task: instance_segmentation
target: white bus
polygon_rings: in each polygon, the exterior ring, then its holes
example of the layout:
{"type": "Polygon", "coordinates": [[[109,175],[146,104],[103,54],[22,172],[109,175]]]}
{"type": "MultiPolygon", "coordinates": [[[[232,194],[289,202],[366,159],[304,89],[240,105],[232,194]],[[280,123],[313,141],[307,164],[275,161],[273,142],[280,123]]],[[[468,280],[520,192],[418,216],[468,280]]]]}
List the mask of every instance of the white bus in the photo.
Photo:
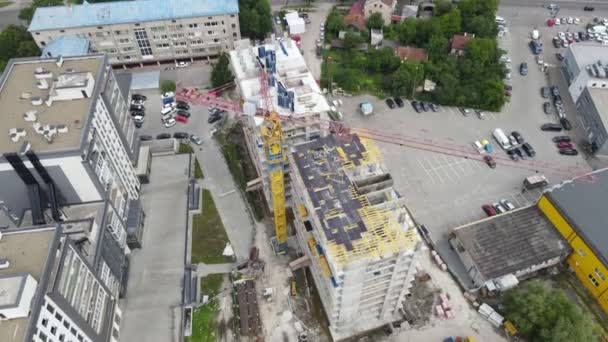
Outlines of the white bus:
{"type": "Polygon", "coordinates": [[[497,142],[503,149],[507,150],[511,148],[512,147],[510,143],[510,141],[506,134],[499,128],[498,128],[494,130],[493,135],[493,136],[497,142]]]}

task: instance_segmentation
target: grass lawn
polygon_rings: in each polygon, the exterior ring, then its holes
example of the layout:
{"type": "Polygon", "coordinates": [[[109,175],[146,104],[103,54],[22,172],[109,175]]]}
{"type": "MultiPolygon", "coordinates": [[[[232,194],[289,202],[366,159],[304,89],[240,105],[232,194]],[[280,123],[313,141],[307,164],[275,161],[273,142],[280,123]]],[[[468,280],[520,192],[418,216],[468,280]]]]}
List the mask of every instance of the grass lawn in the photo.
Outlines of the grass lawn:
{"type": "Polygon", "coordinates": [[[224,274],[211,274],[202,278],[201,279],[200,290],[203,295],[207,295],[212,297],[218,293],[224,278],[224,274]]]}
{"type": "Polygon", "coordinates": [[[178,151],[178,153],[193,153],[193,151],[192,147],[188,144],[184,143],[180,143],[178,151]]]}
{"type": "MultiPolygon", "coordinates": [[[[329,83],[329,78],[331,75],[332,82],[336,82],[336,75],[342,74],[348,67],[344,65],[344,58],[350,58],[344,56],[345,52],[334,50],[324,51],[324,61],[321,70],[321,82],[323,87],[328,87],[329,83]],[[328,56],[332,61],[331,63],[327,63],[328,56]]],[[[356,87],[359,89],[352,91],[347,91],[351,93],[367,93],[381,98],[386,96],[386,95],[382,88],[382,82],[384,77],[382,73],[375,73],[365,70],[360,70],[350,66],[350,68],[357,72],[357,82],[356,87]]],[[[355,54],[364,60],[368,59],[367,58],[366,54],[358,52],[355,54]]]]}
{"type": "Polygon", "coordinates": [[[228,257],[221,255],[226,244],[229,240],[211,194],[209,190],[203,188],[202,213],[193,216],[192,231],[192,263],[205,263],[209,264],[222,263],[234,262],[234,257],[228,257]]]}
{"type": "Polygon", "coordinates": [[[201,167],[199,162],[197,158],[195,160],[195,172],[194,172],[196,180],[197,179],[203,179],[204,177],[204,175],[201,167]]]}
{"type": "Polygon", "coordinates": [[[211,302],[199,308],[194,310],[192,321],[192,336],[185,338],[185,341],[190,342],[213,342],[217,341],[216,332],[216,325],[215,318],[219,309],[219,305],[217,301],[211,301],[211,302]]]}

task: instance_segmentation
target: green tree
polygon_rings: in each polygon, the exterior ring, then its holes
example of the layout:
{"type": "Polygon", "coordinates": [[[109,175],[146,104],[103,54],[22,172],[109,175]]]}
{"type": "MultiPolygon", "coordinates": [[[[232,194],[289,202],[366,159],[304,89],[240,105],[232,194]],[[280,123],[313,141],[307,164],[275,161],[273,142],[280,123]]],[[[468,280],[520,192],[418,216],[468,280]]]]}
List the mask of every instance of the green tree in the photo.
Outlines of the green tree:
{"type": "Polygon", "coordinates": [[[332,73],[333,79],[339,86],[348,91],[357,91],[360,89],[359,84],[359,71],[349,68],[344,68],[339,70],[339,72],[332,73]]]}
{"type": "Polygon", "coordinates": [[[456,8],[451,11],[439,17],[440,30],[445,38],[451,38],[455,34],[461,32],[461,14],[460,9],[456,8]]]}
{"type": "Polygon", "coordinates": [[[233,81],[234,78],[230,69],[228,56],[225,53],[221,53],[219,57],[217,62],[213,66],[211,76],[211,81],[213,88],[216,88],[223,85],[233,81]]]}
{"type": "Polygon", "coordinates": [[[326,29],[328,33],[332,35],[337,36],[340,31],[344,28],[344,24],[343,17],[338,11],[334,9],[330,13],[327,18],[326,23],[326,29]]]}
{"type": "Polygon", "coordinates": [[[512,321],[523,336],[532,341],[545,342],[579,342],[598,341],[598,330],[589,315],[585,313],[574,303],[567,298],[563,291],[552,289],[545,283],[535,280],[508,292],[505,298],[505,315],[508,320],[512,321]]]}
{"type": "Polygon", "coordinates": [[[424,68],[420,63],[404,62],[399,67],[392,76],[391,91],[394,96],[400,96],[404,95],[408,97],[412,97],[417,86],[421,84],[424,76],[424,68]]]}
{"type": "Polygon", "coordinates": [[[414,43],[416,36],[417,25],[418,21],[413,18],[408,18],[402,22],[399,26],[398,31],[398,38],[401,43],[406,45],[414,43]]]}
{"type": "Polygon", "coordinates": [[[475,34],[477,37],[490,38],[495,38],[498,32],[494,17],[483,16],[479,15],[474,17],[470,20],[466,22],[463,26],[467,32],[475,34]]]}
{"type": "Polygon", "coordinates": [[[63,0],[33,0],[30,5],[20,10],[19,15],[18,15],[20,19],[30,22],[32,19],[35,12],[36,8],[41,7],[55,6],[59,6],[64,4],[63,0]]]}
{"type": "Polygon", "coordinates": [[[20,57],[31,57],[40,55],[40,51],[30,35],[25,28],[21,26],[9,25],[0,33],[0,72],[3,71],[7,64],[9,59],[20,57]]]}
{"type": "Polygon", "coordinates": [[[176,85],[175,81],[170,80],[166,80],[161,83],[161,93],[172,92],[174,92],[176,89],[176,85]]]}
{"type": "Polygon", "coordinates": [[[449,12],[452,10],[452,5],[451,1],[447,0],[436,0],[433,2],[435,5],[435,7],[433,11],[433,15],[436,16],[440,16],[449,12]]]}
{"type": "Polygon", "coordinates": [[[384,24],[384,21],[381,14],[379,13],[373,13],[368,19],[366,25],[367,29],[379,29],[383,28],[384,24]]]}
{"type": "Polygon", "coordinates": [[[448,47],[448,39],[440,35],[433,35],[430,39],[426,47],[429,55],[430,60],[434,61],[442,59],[445,55],[447,51],[448,47]]]}
{"type": "Polygon", "coordinates": [[[344,38],[344,48],[348,51],[353,49],[359,46],[363,41],[362,37],[358,34],[350,32],[347,32],[344,38]]]}
{"type": "Polygon", "coordinates": [[[269,1],[249,0],[239,0],[239,21],[241,33],[244,37],[248,37],[251,39],[264,39],[268,33],[272,31],[272,17],[269,1]]]}

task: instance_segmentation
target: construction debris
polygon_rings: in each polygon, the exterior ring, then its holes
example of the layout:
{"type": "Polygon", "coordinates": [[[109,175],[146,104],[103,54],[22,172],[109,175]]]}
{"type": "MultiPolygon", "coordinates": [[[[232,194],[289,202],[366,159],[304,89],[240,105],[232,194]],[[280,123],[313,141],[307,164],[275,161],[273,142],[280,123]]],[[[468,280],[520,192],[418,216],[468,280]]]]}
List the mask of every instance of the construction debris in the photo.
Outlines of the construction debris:
{"type": "Polygon", "coordinates": [[[263,341],[263,333],[259,315],[259,309],[257,299],[257,295],[254,281],[250,279],[245,280],[240,280],[235,282],[234,284],[236,288],[239,311],[240,325],[240,330],[241,336],[246,336],[263,341]]]}

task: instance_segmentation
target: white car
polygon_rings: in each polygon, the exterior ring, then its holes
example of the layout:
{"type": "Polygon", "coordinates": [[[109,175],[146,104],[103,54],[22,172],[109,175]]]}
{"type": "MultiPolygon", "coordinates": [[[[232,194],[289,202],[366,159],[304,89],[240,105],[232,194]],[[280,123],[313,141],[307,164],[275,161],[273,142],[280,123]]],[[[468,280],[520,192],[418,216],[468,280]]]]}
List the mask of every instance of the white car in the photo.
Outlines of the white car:
{"type": "Polygon", "coordinates": [[[560,19],[558,18],[556,18],[554,22],[554,25],[558,26],[561,25],[560,19]]]}
{"type": "Polygon", "coordinates": [[[539,65],[543,65],[544,63],[544,62],[541,55],[536,55],[535,60],[536,58],[536,63],[539,65]]]}
{"type": "Polygon", "coordinates": [[[572,17],[568,17],[567,19],[567,23],[569,24],[573,24],[574,23],[574,19],[572,17]]]}
{"type": "Polygon", "coordinates": [[[506,69],[510,71],[512,67],[511,63],[506,63],[505,66],[506,69]]]}
{"type": "Polygon", "coordinates": [[[500,57],[500,61],[504,63],[511,63],[511,59],[507,55],[503,55],[500,57]]]}
{"type": "Polygon", "coordinates": [[[138,100],[133,100],[131,101],[131,105],[142,105],[142,107],[145,103],[145,101],[140,99],[138,100]]]}
{"type": "Polygon", "coordinates": [[[161,95],[161,99],[170,98],[175,96],[175,93],[173,92],[166,92],[161,95]]]}
{"type": "Polygon", "coordinates": [[[512,77],[510,72],[507,72],[506,76],[504,77],[507,79],[511,79],[511,77],[512,77]]]}
{"type": "Polygon", "coordinates": [[[602,22],[605,26],[608,25],[608,18],[604,18],[602,21],[602,22]]]}
{"type": "Polygon", "coordinates": [[[175,126],[176,122],[174,118],[173,117],[169,117],[169,118],[163,120],[163,123],[166,128],[169,128],[175,126]]]}
{"type": "Polygon", "coordinates": [[[558,32],[558,36],[560,39],[564,39],[566,36],[567,35],[563,32],[558,32]]]}
{"type": "Polygon", "coordinates": [[[203,142],[201,138],[195,135],[190,135],[190,141],[195,144],[198,145],[202,145],[203,142]]]}
{"type": "Polygon", "coordinates": [[[578,18],[574,18],[574,23],[578,25],[580,23],[580,19],[578,18]]]}
{"type": "Polygon", "coordinates": [[[189,66],[189,63],[188,62],[180,61],[176,61],[175,66],[177,68],[185,68],[189,66]]]}
{"type": "Polygon", "coordinates": [[[486,114],[484,112],[480,111],[476,111],[477,115],[479,119],[484,120],[486,119],[486,114]]]}
{"type": "Polygon", "coordinates": [[[501,30],[499,30],[497,35],[499,38],[504,36],[505,35],[505,31],[501,30]]]}
{"type": "Polygon", "coordinates": [[[132,117],[134,122],[143,123],[144,121],[144,116],[138,115],[132,117]]]}
{"type": "Polygon", "coordinates": [[[501,199],[500,202],[501,205],[509,211],[514,210],[515,208],[514,204],[510,201],[506,199],[501,199]]]}

